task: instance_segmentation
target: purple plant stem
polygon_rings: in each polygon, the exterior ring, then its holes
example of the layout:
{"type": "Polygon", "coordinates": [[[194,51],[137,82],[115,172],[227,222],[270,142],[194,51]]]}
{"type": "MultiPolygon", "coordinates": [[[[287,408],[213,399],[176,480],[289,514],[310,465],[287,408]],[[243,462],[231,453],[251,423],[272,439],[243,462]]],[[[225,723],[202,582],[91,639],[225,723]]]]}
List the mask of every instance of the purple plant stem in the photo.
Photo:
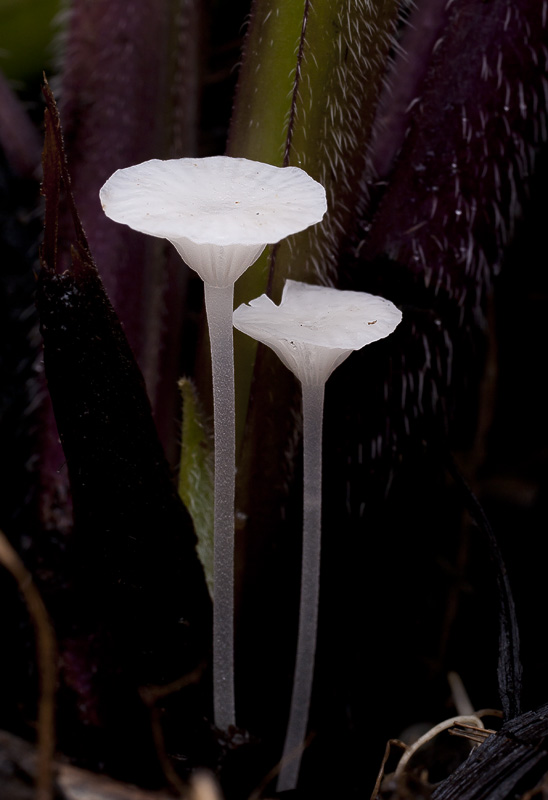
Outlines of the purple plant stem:
{"type": "Polygon", "coordinates": [[[379,105],[373,129],[370,151],[370,164],[377,178],[386,178],[404,141],[413,101],[420,95],[421,84],[429,66],[432,50],[442,34],[447,18],[447,0],[420,0],[413,8],[409,21],[406,26],[383,92],[380,98],[379,105]]]}
{"type": "Polygon", "coordinates": [[[75,200],[107,293],[121,321],[145,378],[159,433],[172,464],[177,458],[175,423],[179,401],[176,385],[180,367],[182,314],[188,274],[168,244],[159,240],[144,241],[142,236],[105,218],[97,195],[101,186],[115,170],[153,158],[170,158],[196,155],[200,82],[200,30],[201,4],[196,0],[128,0],[97,0],[92,3],[76,0],[71,5],[67,29],[61,85],[61,115],[75,200]]]}

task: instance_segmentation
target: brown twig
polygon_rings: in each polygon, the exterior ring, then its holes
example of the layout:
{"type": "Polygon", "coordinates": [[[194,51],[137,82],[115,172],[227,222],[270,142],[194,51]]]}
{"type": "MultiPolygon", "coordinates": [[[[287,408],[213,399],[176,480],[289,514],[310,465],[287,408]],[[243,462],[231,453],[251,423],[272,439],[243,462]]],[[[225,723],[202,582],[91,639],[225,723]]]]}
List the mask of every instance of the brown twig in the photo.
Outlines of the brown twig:
{"type": "Polygon", "coordinates": [[[468,739],[473,742],[478,743],[482,743],[491,735],[495,733],[495,731],[491,729],[487,729],[472,725],[460,722],[456,722],[453,727],[449,728],[447,732],[451,735],[468,739]]]}
{"type": "Polygon", "coordinates": [[[198,683],[202,676],[206,667],[206,662],[201,662],[192,672],[188,673],[168,684],[164,685],[147,685],[140,688],[140,696],[148,707],[160,699],[162,699],[191,685],[198,683]]]}
{"type": "Polygon", "coordinates": [[[54,634],[45,606],[30,574],[4,534],[0,530],[0,562],[13,576],[23,597],[35,630],[36,644],[36,654],[40,679],[37,719],[38,755],[36,778],[36,800],[53,800],[53,759],[55,748],[55,696],[57,676],[57,652],[54,634]]]}
{"type": "MultiPolygon", "coordinates": [[[[280,760],[266,775],[259,784],[252,792],[249,796],[247,800],[259,800],[269,783],[275,779],[280,773],[282,766],[282,760],[280,760]]],[[[291,759],[298,757],[301,753],[309,747],[315,736],[315,732],[311,731],[308,735],[303,744],[294,750],[290,755],[291,759]]]]}
{"type": "Polygon", "coordinates": [[[411,745],[407,748],[398,764],[394,774],[396,780],[399,779],[406,769],[409,762],[417,751],[444,731],[452,728],[456,725],[472,725],[481,728],[482,724],[480,719],[474,715],[466,716],[460,715],[445,720],[434,726],[421,736],[411,745]]]}
{"type": "MultiPolygon", "coordinates": [[[[66,800],[131,800],[173,800],[173,795],[169,792],[146,790],[58,761],[54,765],[59,798],[66,800]]],[[[37,764],[36,751],[33,745],[8,732],[0,731],[0,795],[3,800],[17,796],[17,777],[25,788],[28,784],[28,780],[35,777],[37,764]]],[[[201,794],[192,800],[205,800],[201,794]]]]}
{"type": "Polygon", "coordinates": [[[152,733],[157,755],[165,776],[169,783],[181,798],[185,791],[185,786],[173,766],[166,751],[163,731],[159,711],[156,706],[156,702],[190,685],[198,683],[206,667],[205,661],[196,667],[193,671],[166,685],[148,685],[140,688],[140,696],[149,709],[150,713],[152,733]]]}
{"type": "Polygon", "coordinates": [[[404,752],[407,748],[407,745],[399,739],[391,739],[386,743],[385,750],[374,787],[371,795],[370,800],[374,800],[378,797],[385,774],[385,768],[392,751],[392,748],[396,747],[402,749],[404,752]]]}

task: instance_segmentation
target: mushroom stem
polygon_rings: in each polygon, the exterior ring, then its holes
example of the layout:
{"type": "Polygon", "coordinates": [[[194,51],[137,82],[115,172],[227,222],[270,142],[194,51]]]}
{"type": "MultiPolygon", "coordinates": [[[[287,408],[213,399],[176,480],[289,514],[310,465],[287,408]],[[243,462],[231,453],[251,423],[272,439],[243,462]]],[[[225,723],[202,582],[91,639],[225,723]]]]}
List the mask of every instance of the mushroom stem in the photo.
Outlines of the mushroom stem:
{"type": "Polygon", "coordinates": [[[299,626],[296,661],[288,727],[283,752],[280,772],[277,783],[277,792],[296,789],[306,735],[313,680],[316,645],[319,596],[321,538],[322,429],[325,385],[302,383],[303,423],[304,475],[302,564],[299,626]]]}
{"type": "Polygon", "coordinates": [[[206,310],[210,337],[212,364],[214,415],[215,480],[214,487],[214,600],[213,623],[213,672],[214,718],[216,727],[225,731],[235,724],[234,673],[234,507],[235,485],[235,420],[234,387],[233,322],[232,324],[234,284],[224,287],[216,287],[204,282],[206,310]]]}

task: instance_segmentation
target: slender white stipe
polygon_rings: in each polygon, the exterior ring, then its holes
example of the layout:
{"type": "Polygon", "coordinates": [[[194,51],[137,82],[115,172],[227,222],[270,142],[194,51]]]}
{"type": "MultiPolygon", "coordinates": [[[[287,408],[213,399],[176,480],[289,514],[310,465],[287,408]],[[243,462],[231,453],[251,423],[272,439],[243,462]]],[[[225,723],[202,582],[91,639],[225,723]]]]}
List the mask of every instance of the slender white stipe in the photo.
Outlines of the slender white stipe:
{"type": "Polygon", "coordinates": [[[319,598],[321,547],[322,471],[322,432],[325,383],[334,369],[355,350],[389,335],[401,321],[401,313],[389,300],[368,294],[310,285],[288,280],[285,285],[280,306],[275,305],[265,294],[234,311],[234,326],[272,348],[284,363],[299,379],[302,384],[304,473],[303,502],[303,537],[299,626],[294,679],[288,724],[277,785],[277,792],[296,789],[306,735],[313,683],[319,598]]]}
{"type": "Polygon", "coordinates": [[[204,280],[206,309],[210,336],[213,378],[215,460],[214,541],[214,713],[216,726],[224,731],[235,724],[233,617],[234,597],[234,498],[235,468],[234,371],[232,318],[234,282],[260,255],[265,247],[320,221],[327,208],[324,188],[298,167],[281,168],[241,158],[215,156],[201,159],[154,160],[116,171],[100,190],[101,206],[108,217],[141,232],[170,240],[184,260],[204,280]]]}

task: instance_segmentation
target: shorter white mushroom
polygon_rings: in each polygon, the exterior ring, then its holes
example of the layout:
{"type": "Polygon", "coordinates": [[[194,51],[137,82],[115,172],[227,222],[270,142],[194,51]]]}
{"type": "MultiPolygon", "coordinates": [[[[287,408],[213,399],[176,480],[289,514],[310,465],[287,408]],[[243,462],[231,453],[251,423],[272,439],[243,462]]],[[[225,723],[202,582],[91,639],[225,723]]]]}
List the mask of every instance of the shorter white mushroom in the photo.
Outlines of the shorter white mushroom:
{"type": "Polygon", "coordinates": [[[302,567],[299,628],[295,672],[289,720],[277,786],[278,792],[296,788],[306,733],[313,680],[318,610],[321,538],[321,505],[322,431],[325,384],[332,371],[353,352],[392,333],[401,320],[402,314],[390,301],[374,295],[306,284],[287,280],[279,307],[264,294],[247,305],[240,305],[234,313],[234,327],[271,347],[302,383],[304,472],[302,567]]]}
{"type": "Polygon", "coordinates": [[[235,724],[233,661],[233,616],[235,435],[233,334],[232,323],[234,282],[260,255],[265,247],[320,221],[327,208],[324,188],[298,167],[281,168],[241,158],[215,156],[199,159],[152,160],[116,171],[100,190],[100,198],[104,212],[110,218],[143,233],[169,240],[187,264],[203,278],[212,358],[214,409],[215,480],[214,521],[214,612],[213,629],[214,714],[217,727],[224,730],[235,724]]]}

